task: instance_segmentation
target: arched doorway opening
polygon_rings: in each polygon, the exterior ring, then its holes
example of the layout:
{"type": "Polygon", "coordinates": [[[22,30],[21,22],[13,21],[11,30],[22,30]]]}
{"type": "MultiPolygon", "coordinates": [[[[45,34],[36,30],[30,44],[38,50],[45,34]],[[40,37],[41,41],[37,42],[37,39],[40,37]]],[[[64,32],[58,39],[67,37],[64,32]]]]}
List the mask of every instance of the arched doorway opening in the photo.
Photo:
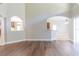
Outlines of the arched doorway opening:
{"type": "Polygon", "coordinates": [[[64,16],[53,16],[55,17],[51,17],[47,19],[47,28],[50,32],[51,30],[51,39],[54,40],[69,40],[69,34],[68,30],[69,18],[64,16]]]}
{"type": "Polygon", "coordinates": [[[12,17],[11,18],[11,31],[22,31],[23,29],[23,20],[18,16],[14,16],[12,17]]]}

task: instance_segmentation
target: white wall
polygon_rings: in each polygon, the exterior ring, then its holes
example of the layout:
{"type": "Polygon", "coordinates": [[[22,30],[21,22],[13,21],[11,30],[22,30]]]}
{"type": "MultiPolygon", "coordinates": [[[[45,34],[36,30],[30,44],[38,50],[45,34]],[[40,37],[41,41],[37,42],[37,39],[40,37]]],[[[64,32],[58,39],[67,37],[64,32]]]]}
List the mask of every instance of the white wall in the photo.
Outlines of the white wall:
{"type": "Polygon", "coordinates": [[[74,43],[75,42],[79,44],[79,4],[74,4],[74,6],[72,10],[72,14],[73,18],[72,17],[73,23],[73,28],[74,30],[73,29],[74,33],[73,31],[74,37],[73,35],[74,39],[74,43]]]}
{"type": "Polygon", "coordinates": [[[72,3],[72,4],[69,5],[69,19],[70,17],[69,24],[69,35],[71,40],[74,40],[74,33],[75,35],[74,30],[74,25],[75,17],[79,15],[79,5],[77,4],[72,3]]]}
{"type": "Polygon", "coordinates": [[[6,17],[6,12],[7,14],[6,10],[7,4],[0,4],[0,15],[4,17],[6,17]]]}
{"type": "Polygon", "coordinates": [[[12,33],[11,28],[10,21],[12,16],[17,16],[21,17],[25,22],[25,4],[21,3],[9,3],[11,4],[7,4],[7,14],[6,18],[7,16],[6,25],[7,34],[5,35],[7,35],[6,38],[7,38],[6,41],[7,42],[19,41],[20,40],[25,39],[25,32],[23,31],[14,31],[16,32],[13,31],[12,33]]]}
{"type": "Polygon", "coordinates": [[[48,18],[58,15],[63,16],[69,16],[68,13],[69,9],[68,8],[68,4],[62,4],[58,3],[60,4],[56,3],[58,4],[54,3],[56,4],[52,3],[48,4],[49,3],[43,4],[45,3],[39,3],[37,4],[31,3],[29,4],[30,3],[26,4],[26,39],[37,39],[35,40],[39,39],[38,40],[42,39],[46,39],[44,40],[49,39],[51,38],[51,34],[50,31],[47,30],[46,26],[46,22],[48,18]]]}
{"type": "Polygon", "coordinates": [[[7,17],[5,18],[7,18],[5,22],[6,22],[6,27],[5,25],[6,29],[6,40],[5,38],[6,42],[10,42],[17,41],[24,39],[35,39],[37,40],[42,39],[46,39],[44,40],[49,39],[51,38],[51,34],[50,31],[47,30],[46,26],[46,22],[48,18],[58,15],[63,16],[69,16],[69,12],[67,11],[69,11],[68,4],[62,4],[58,3],[60,4],[56,3],[58,4],[54,3],[56,4],[52,3],[48,4],[49,3],[43,4],[45,3],[40,3],[36,4],[32,3],[23,4],[19,3],[9,3],[11,4],[6,4],[6,10],[4,7],[0,7],[4,9],[0,11],[2,12],[1,13],[5,16],[7,17]],[[21,31],[19,32],[15,31],[17,32],[12,32],[10,28],[10,18],[13,16],[18,16],[22,17],[25,22],[24,26],[25,24],[25,31],[21,31]],[[5,10],[7,11],[4,11],[5,10]]]}
{"type": "Polygon", "coordinates": [[[6,25],[5,22],[6,12],[7,14],[6,9],[7,5],[5,4],[0,4],[0,17],[1,17],[3,18],[0,18],[1,22],[1,34],[0,41],[0,45],[3,45],[5,42],[5,38],[6,30],[4,26],[6,25]]]}

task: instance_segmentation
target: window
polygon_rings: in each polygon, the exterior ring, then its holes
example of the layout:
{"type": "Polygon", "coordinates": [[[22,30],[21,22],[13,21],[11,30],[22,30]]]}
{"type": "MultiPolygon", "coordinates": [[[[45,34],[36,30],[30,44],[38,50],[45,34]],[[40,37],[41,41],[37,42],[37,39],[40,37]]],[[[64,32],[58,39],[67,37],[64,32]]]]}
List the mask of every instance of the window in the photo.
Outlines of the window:
{"type": "Polygon", "coordinates": [[[11,17],[11,31],[22,31],[23,29],[23,21],[20,17],[16,16],[12,16],[14,17],[11,17]]]}

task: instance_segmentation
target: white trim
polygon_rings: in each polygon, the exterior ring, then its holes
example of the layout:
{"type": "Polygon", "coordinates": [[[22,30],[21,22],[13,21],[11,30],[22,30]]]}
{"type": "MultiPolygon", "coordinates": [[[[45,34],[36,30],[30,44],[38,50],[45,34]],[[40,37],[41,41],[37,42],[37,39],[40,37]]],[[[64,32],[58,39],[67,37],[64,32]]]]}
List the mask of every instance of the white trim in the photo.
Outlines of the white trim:
{"type": "MultiPolygon", "coordinates": [[[[21,40],[9,42],[6,42],[4,45],[17,43],[24,41],[53,41],[53,39],[40,39],[42,40],[38,39],[25,39],[21,40]]],[[[68,39],[66,40],[70,40],[72,39],[68,39]]],[[[55,39],[54,38],[54,40],[55,40],[55,39]]]]}
{"type": "Polygon", "coordinates": [[[8,44],[18,43],[23,41],[27,41],[24,39],[22,40],[13,41],[9,42],[5,42],[5,45],[8,44]]]}
{"type": "Polygon", "coordinates": [[[73,37],[74,39],[73,40],[75,44],[76,40],[75,38],[77,37],[75,37],[76,35],[76,29],[75,31],[76,26],[75,28],[76,24],[75,23],[76,19],[74,18],[73,24],[74,23],[73,29],[74,29],[73,37]]]}
{"type": "Polygon", "coordinates": [[[1,36],[0,41],[0,45],[4,45],[5,41],[5,29],[4,24],[5,26],[4,21],[5,19],[2,17],[0,18],[1,22],[1,36]]]}
{"type": "Polygon", "coordinates": [[[9,42],[6,42],[5,45],[8,44],[18,43],[24,41],[53,41],[49,39],[45,40],[47,39],[40,39],[42,40],[38,39],[23,39],[21,40],[9,42]]]}
{"type": "Polygon", "coordinates": [[[5,44],[6,43],[1,43],[0,46],[4,46],[5,44]]]}

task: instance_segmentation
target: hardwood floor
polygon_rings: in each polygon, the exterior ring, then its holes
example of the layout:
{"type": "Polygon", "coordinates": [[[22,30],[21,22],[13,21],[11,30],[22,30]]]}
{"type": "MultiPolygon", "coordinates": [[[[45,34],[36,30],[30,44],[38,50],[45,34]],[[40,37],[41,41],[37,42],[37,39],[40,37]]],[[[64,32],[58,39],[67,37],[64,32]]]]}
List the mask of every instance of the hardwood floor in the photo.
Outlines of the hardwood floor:
{"type": "Polygon", "coordinates": [[[23,42],[12,44],[7,45],[3,46],[0,46],[0,56],[75,56],[79,55],[79,46],[74,45],[73,43],[69,41],[59,40],[57,41],[48,42],[44,41],[29,41],[23,42]]]}

